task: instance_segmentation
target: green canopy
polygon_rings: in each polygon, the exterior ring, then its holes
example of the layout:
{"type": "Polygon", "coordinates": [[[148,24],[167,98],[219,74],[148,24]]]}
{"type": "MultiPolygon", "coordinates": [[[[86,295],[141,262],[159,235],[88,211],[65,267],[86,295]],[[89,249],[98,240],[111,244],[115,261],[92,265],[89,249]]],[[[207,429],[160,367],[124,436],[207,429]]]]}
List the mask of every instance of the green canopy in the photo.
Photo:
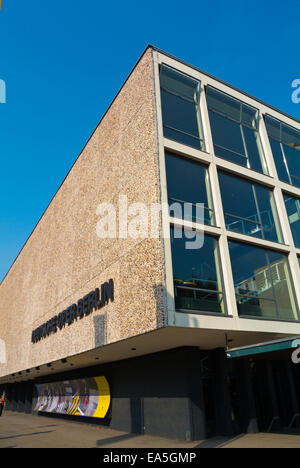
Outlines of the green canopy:
{"type": "Polygon", "coordinates": [[[226,351],[227,357],[229,359],[235,358],[244,357],[266,353],[274,352],[284,350],[300,347],[300,336],[296,336],[290,338],[252,345],[244,347],[232,349],[226,351]]]}

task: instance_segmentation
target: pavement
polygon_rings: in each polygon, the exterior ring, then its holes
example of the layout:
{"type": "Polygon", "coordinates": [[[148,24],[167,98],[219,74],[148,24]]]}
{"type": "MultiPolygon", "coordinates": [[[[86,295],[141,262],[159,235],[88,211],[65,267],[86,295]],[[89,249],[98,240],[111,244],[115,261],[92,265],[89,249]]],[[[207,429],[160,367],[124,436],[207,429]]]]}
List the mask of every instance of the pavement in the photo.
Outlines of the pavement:
{"type": "Polygon", "coordinates": [[[161,449],[165,448],[176,449],[217,448],[300,448],[300,435],[289,433],[274,433],[244,434],[231,438],[218,437],[202,441],[195,441],[191,442],[146,435],[133,434],[101,426],[44,416],[31,415],[4,410],[0,420],[0,448],[128,448],[154,448],[161,449]]]}

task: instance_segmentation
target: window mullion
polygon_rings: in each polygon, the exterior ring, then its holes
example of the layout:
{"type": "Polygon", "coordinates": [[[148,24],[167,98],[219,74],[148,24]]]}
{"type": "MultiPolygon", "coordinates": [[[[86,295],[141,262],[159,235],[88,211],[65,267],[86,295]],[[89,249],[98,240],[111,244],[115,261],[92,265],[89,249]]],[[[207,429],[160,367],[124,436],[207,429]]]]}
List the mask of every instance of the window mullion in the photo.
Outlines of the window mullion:
{"type": "Polygon", "coordinates": [[[246,143],[243,129],[243,126],[240,122],[240,129],[242,137],[243,144],[245,153],[247,160],[247,168],[251,169],[249,157],[246,143]]]}
{"type": "Polygon", "coordinates": [[[264,229],[261,217],[260,210],[257,197],[256,190],[256,186],[253,184],[251,184],[252,188],[253,196],[254,196],[254,200],[256,208],[258,218],[259,222],[260,226],[261,224],[262,234],[263,238],[265,238],[264,229]]]}
{"type": "Polygon", "coordinates": [[[285,153],[282,142],[280,142],[280,146],[285,167],[288,175],[289,182],[292,186],[293,184],[293,183],[290,172],[287,162],[285,153]]]}

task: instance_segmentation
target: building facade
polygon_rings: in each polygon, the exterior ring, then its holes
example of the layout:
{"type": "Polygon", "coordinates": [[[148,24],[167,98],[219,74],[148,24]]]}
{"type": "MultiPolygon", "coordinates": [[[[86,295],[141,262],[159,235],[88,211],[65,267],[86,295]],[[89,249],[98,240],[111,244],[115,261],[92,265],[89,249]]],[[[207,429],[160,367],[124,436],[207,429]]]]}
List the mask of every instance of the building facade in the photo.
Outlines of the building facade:
{"type": "Polygon", "coordinates": [[[299,336],[300,276],[300,123],[295,119],[152,46],[148,46],[85,146],[0,286],[0,334],[3,350],[0,366],[0,387],[6,391],[9,410],[58,413],[77,418],[84,415],[121,430],[194,440],[206,438],[212,435],[264,430],[298,424],[300,376],[288,353],[253,354],[232,359],[225,353],[230,350],[299,336]],[[287,391],[290,395],[289,404],[285,403],[287,391]]]}

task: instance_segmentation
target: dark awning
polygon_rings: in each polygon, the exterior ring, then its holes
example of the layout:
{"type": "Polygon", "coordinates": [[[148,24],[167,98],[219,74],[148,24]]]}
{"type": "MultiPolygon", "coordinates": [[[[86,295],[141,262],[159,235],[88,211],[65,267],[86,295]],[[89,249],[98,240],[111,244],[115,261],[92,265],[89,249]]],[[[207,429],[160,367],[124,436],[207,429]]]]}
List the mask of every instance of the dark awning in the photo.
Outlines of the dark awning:
{"type": "Polygon", "coordinates": [[[256,344],[244,347],[232,349],[226,351],[227,357],[229,359],[258,355],[265,353],[270,353],[300,347],[300,336],[296,336],[289,338],[263,343],[256,344]]]}

